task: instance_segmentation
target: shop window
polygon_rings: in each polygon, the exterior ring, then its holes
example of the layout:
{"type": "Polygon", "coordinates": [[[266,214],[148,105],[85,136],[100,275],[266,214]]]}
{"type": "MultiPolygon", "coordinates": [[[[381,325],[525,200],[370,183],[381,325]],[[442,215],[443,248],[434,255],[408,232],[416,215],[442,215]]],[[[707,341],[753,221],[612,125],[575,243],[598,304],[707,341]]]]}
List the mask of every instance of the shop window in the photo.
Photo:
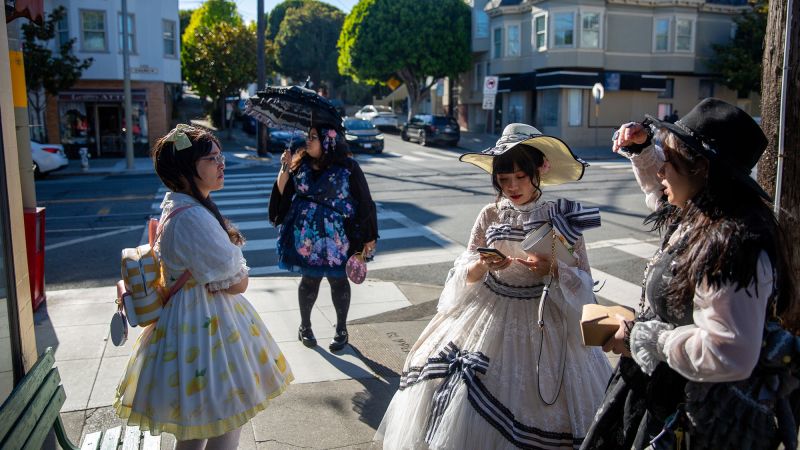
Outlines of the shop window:
{"type": "Polygon", "coordinates": [[[595,12],[591,12],[589,13],[582,13],[581,38],[581,47],[586,48],[600,48],[600,31],[601,17],[599,13],[595,12]]]}
{"type": "Polygon", "coordinates": [[[542,126],[558,126],[559,104],[559,91],[556,89],[547,89],[539,92],[538,115],[537,125],[542,126]]]}
{"type": "Polygon", "coordinates": [[[658,94],[658,98],[673,98],[674,96],[674,79],[668,77],[665,81],[665,90],[658,94]]]}
{"type": "Polygon", "coordinates": [[[493,57],[496,59],[503,57],[503,28],[494,28],[493,44],[494,48],[493,57]]]}
{"type": "Polygon", "coordinates": [[[507,37],[508,39],[506,56],[512,57],[516,57],[520,56],[521,52],[520,47],[520,29],[519,25],[510,25],[507,30],[507,37]]]}
{"type": "Polygon", "coordinates": [[[81,10],[81,24],[82,50],[86,52],[107,52],[105,11],[81,10]]]}
{"type": "Polygon", "coordinates": [[[580,89],[568,89],[568,108],[569,126],[577,127],[582,125],[582,97],[583,91],[580,89]]]}
{"type": "Polygon", "coordinates": [[[558,13],[554,13],[554,26],[555,30],[554,32],[555,38],[554,47],[570,47],[574,46],[574,26],[575,16],[573,12],[560,12],[558,13]]]}
{"type": "Polygon", "coordinates": [[[669,32],[670,18],[655,18],[654,33],[654,52],[668,52],[669,36],[669,32]]]}
{"type": "MultiPolygon", "coordinates": [[[[128,14],[128,46],[130,53],[137,53],[135,42],[135,23],[133,14],[128,14]]],[[[119,51],[122,52],[123,50],[123,30],[122,15],[118,13],[118,39],[119,51]]]]}
{"type": "Polygon", "coordinates": [[[164,51],[164,56],[171,57],[176,57],[176,22],[169,20],[163,20],[162,23],[163,43],[164,51]]]}
{"type": "Polygon", "coordinates": [[[534,48],[540,51],[546,50],[547,46],[547,14],[539,14],[534,17],[534,22],[533,26],[534,30],[534,48]]]}
{"type": "Polygon", "coordinates": [[[662,120],[668,121],[672,113],[672,103],[658,103],[657,108],[657,117],[662,120]]]}

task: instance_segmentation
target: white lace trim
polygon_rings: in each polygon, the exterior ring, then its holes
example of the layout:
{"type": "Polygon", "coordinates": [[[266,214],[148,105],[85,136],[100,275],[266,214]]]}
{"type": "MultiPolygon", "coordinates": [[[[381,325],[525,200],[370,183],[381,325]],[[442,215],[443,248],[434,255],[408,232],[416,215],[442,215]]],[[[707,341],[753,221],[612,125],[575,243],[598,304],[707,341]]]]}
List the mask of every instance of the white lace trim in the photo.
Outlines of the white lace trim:
{"type": "Polygon", "coordinates": [[[216,292],[225,290],[247,278],[250,268],[246,264],[246,262],[243,258],[241,267],[237,273],[230,278],[224,280],[211,282],[206,285],[207,289],[211,292],[216,292]]]}
{"type": "Polygon", "coordinates": [[[667,333],[675,327],[670,324],[653,320],[654,321],[637,322],[634,326],[630,333],[630,349],[632,357],[645,373],[651,375],[655,369],[659,362],[666,361],[667,358],[664,352],[664,344],[667,333]]]}

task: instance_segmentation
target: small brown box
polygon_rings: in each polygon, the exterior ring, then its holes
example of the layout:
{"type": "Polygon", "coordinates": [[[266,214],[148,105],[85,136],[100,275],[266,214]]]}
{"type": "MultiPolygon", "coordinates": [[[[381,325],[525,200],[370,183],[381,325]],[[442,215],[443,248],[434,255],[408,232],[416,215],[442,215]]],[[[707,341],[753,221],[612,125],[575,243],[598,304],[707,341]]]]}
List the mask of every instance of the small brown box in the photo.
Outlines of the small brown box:
{"type": "Polygon", "coordinates": [[[607,306],[596,304],[588,304],[583,306],[581,321],[580,320],[582,338],[585,346],[601,346],[619,330],[619,322],[616,316],[618,314],[623,316],[627,320],[633,320],[635,315],[632,309],[622,306],[607,306]]]}

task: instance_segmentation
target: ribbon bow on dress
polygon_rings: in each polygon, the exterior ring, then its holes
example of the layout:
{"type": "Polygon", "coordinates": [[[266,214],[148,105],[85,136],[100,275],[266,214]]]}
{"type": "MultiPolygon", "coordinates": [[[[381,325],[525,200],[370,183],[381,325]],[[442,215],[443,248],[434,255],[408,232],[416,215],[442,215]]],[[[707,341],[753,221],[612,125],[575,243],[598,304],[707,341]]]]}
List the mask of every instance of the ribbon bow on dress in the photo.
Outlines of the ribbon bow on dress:
{"type": "Polygon", "coordinates": [[[527,222],[523,225],[526,231],[538,228],[544,223],[551,223],[558,232],[573,246],[586,230],[601,226],[600,212],[598,208],[584,208],[581,203],[565,199],[557,199],[555,202],[550,204],[548,210],[548,220],[539,220],[527,222]]]}

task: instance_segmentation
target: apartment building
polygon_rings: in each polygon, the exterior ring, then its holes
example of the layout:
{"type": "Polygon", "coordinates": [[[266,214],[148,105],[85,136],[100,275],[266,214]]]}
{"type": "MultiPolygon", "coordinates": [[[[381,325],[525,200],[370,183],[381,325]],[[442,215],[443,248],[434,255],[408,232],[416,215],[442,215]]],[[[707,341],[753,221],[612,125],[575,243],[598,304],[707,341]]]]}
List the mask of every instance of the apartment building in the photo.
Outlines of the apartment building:
{"type": "Polygon", "coordinates": [[[701,98],[716,96],[737,105],[757,116],[759,100],[753,93],[745,99],[716,81],[706,63],[713,54],[712,45],[727,43],[735,33],[734,18],[747,7],[746,0],[470,0],[473,11],[472,47],[474,64],[471,71],[460,78],[458,105],[459,122],[469,130],[499,133],[506,124],[514,122],[532,123],[543,132],[561,137],[574,146],[606,145],[613,129],[623,122],[642,118],[645,113],[660,117],[688,112],[701,98]],[[483,78],[488,75],[500,77],[494,110],[483,110],[483,78]],[[604,86],[604,96],[600,104],[595,104],[591,89],[598,82],[604,86]]]}
{"type": "MultiPolygon", "coordinates": [[[[55,46],[72,38],[76,39],[73,49],[77,57],[82,59],[91,57],[95,61],[74,87],[48,99],[45,115],[45,122],[49,141],[63,144],[68,154],[75,155],[80,147],[86,147],[94,156],[120,156],[124,154],[124,135],[123,48],[121,0],[45,0],[45,7],[48,12],[59,6],[65,6],[68,16],[59,23],[55,46]]],[[[132,97],[132,126],[135,154],[146,155],[157,138],[169,131],[174,101],[180,93],[181,81],[178,0],[128,0],[128,34],[132,97]]]]}

